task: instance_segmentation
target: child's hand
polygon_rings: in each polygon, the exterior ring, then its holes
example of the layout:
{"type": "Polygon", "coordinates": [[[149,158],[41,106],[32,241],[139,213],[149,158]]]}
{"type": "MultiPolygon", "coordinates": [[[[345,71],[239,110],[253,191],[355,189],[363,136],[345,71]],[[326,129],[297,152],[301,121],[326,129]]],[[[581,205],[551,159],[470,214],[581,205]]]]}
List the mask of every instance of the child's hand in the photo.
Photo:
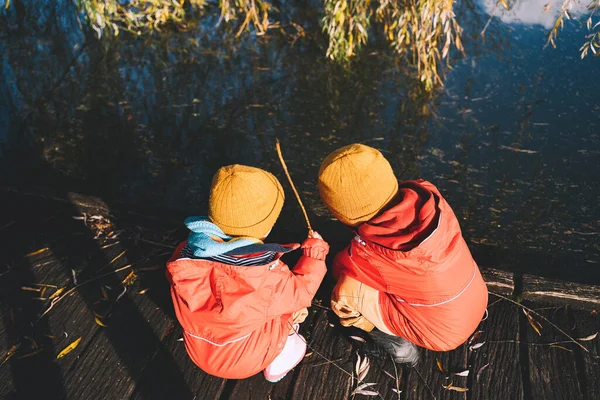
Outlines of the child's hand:
{"type": "Polygon", "coordinates": [[[318,232],[314,231],[309,231],[308,237],[301,246],[303,250],[304,255],[320,260],[324,260],[329,250],[329,245],[324,241],[322,237],[318,232]]]}
{"type": "Polygon", "coordinates": [[[310,238],[314,238],[323,240],[322,236],[317,232],[312,230],[308,232],[310,233],[309,234],[308,237],[310,238]]]}

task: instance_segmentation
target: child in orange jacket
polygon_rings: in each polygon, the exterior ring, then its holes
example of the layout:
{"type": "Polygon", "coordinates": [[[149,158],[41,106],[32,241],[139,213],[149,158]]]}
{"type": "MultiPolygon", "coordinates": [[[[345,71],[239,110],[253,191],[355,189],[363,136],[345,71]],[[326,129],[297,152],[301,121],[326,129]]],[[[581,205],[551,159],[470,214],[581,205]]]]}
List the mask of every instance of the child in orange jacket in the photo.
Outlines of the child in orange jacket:
{"type": "Polygon", "coordinates": [[[329,247],[316,232],[301,245],[303,254],[292,271],[279,259],[283,254],[298,248],[298,244],[284,245],[263,243],[278,217],[284,201],[284,192],[278,180],[271,174],[261,169],[239,165],[230,165],[220,169],[214,176],[210,192],[208,219],[197,217],[186,218],[186,224],[191,231],[187,241],[180,244],[167,265],[167,277],[171,284],[171,293],[177,317],[184,331],[184,343],[189,356],[205,372],[223,378],[242,379],[263,371],[266,379],[272,382],[280,380],[303,359],[306,349],[306,341],[297,332],[298,326],[307,316],[307,310],[326,272],[325,260],[329,247]]]}
{"type": "Polygon", "coordinates": [[[397,363],[415,364],[419,358],[416,345],[436,351],[445,351],[453,349],[464,343],[477,327],[487,307],[488,292],[480,272],[462,236],[458,221],[452,210],[435,186],[424,180],[398,182],[388,161],[376,149],[360,144],[353,144],[334,151],[323,162],[319,170],[318,185],[322,200],[337,219],[355,230],[356,235],[348,247],[336,255],[332,271],[337,282],[331,297],[332,308],[344,326],[354,326],[368,332],[373,341],[392,355],[397,363]]]}

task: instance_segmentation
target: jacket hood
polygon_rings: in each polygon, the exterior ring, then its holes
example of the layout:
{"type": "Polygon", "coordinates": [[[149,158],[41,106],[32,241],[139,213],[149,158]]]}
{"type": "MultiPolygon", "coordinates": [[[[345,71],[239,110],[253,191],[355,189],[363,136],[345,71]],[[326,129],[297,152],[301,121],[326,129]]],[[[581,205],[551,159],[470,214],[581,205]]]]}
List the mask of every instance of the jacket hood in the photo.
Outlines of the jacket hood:
{"type": "Polygon", "coordinates": [[[397,204],[372,220],[361,225],[358,230],[359,235],[364,239],[388,249],[402,251],[408,251],[417,246],[436,230],[440,217],[440,196],[431,190],[427,188],[424,181],[406,181],[399,185],[398,200],[397,204]]]}

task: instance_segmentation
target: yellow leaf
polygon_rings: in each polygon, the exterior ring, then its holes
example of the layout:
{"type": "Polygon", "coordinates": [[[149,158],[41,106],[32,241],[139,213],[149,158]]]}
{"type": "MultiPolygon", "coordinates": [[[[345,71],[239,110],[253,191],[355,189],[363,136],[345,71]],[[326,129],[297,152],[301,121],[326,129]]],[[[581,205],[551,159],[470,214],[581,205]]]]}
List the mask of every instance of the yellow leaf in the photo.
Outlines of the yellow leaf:
{"type": "Polygon", "coordinates": [[[122,285],[129,286],[133,285],[133,282],[134,284],[137,277],[134,271],[131,271],[123,281],[122,280],[122,285]]]}
{"type": "Polygon", "coordinates": [[[96,315],[95,320],[95,321],[99,326],[103,327],[107,327],[107,325],[105,325],[96,315]]]}
{"type": "Polygon", "coordinates": [[[40,249],[36,251],[26,254],[25,257],[31,257],[42,253],[50,249],[46,247],[41,249],[40,249]]]}
{"type": "Polygon", "coordinates": [[[468,390],[468,388],[459,387],[453,386],[452,382],[450,382],[448,386],[442,385],[442,386],[444,389],[458,392],[467,392],[468,390]]]}
{"type": "Polygon", "coordinates": [[[527,318],[529,323],[536,333],[540,336],[541,336],[541,328],[542,328],[541,324],[534,319],[530,314],[530,313],[523,309],[523,311],[527,318]]]}
{"type": "Polygon", "coordinates": [[[138,292],[138,294],[142,295],[146,293],[151,289],[147,288],[145,289],[143,289],[138,292]]]}
{"type": "Polygon", "coordinates": [[[506,9],[508,10],[509,8],[508,4],[506,0],[500,0],[500,1],[503,5],[505,8],[506,9]]]}
{"type": "Polygon", "coordinates": [[[103,286],[101,286],[101,290],[103,298],[107,300],[109,299],[108,294],[106,290],[103,286]]]}
{"type": "Polygon", "coordinates": [[[59,359],[63,357],[75,349],[79,344],[82,338],[80,336],[78,339],[73,342],[64,349],[58,354],[56,358],[59,359]]]}
{"type": "Polygon", "coordinates": [[[444,373],[446,372],[443,367],[441,362],[440,361],[436,359],[436,363],[439,370],[444,373]]]}
{"type": "Polygon", "coordinates": [[[59,289],[55,291],[52,295],[47,298],[50,300],[51,300],[57,297],[64,292],[65,289],[63,288],[59,288],[59,289]]]}
{"type": "Polygon", "coordinates": [[[8,0],[6,1],[5,10],[6,8],[7,10],[10,5],[10,0],[8,0]]]}

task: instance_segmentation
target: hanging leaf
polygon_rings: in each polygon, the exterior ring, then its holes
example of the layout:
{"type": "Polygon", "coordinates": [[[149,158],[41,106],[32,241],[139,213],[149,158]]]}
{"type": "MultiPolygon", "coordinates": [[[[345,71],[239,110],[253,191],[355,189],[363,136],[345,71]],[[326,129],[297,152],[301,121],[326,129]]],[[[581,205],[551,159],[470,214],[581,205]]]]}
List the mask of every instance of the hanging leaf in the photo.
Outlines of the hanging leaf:
{"type": "Polygon", "coordinates": [[[593,334],[583,338],[578,338],[575,340],[582,341],[590,341],[594,339],[598,336],[598,332],[597,332],[593,334]]]}
{"type": "Polygon", "coordinates": [[[56,358],[59,359],[65,356],[76,348],[79,344],[82,338],[80,336],[78,339],[73,342],[64,349],[58,354],[56,358]]]}

